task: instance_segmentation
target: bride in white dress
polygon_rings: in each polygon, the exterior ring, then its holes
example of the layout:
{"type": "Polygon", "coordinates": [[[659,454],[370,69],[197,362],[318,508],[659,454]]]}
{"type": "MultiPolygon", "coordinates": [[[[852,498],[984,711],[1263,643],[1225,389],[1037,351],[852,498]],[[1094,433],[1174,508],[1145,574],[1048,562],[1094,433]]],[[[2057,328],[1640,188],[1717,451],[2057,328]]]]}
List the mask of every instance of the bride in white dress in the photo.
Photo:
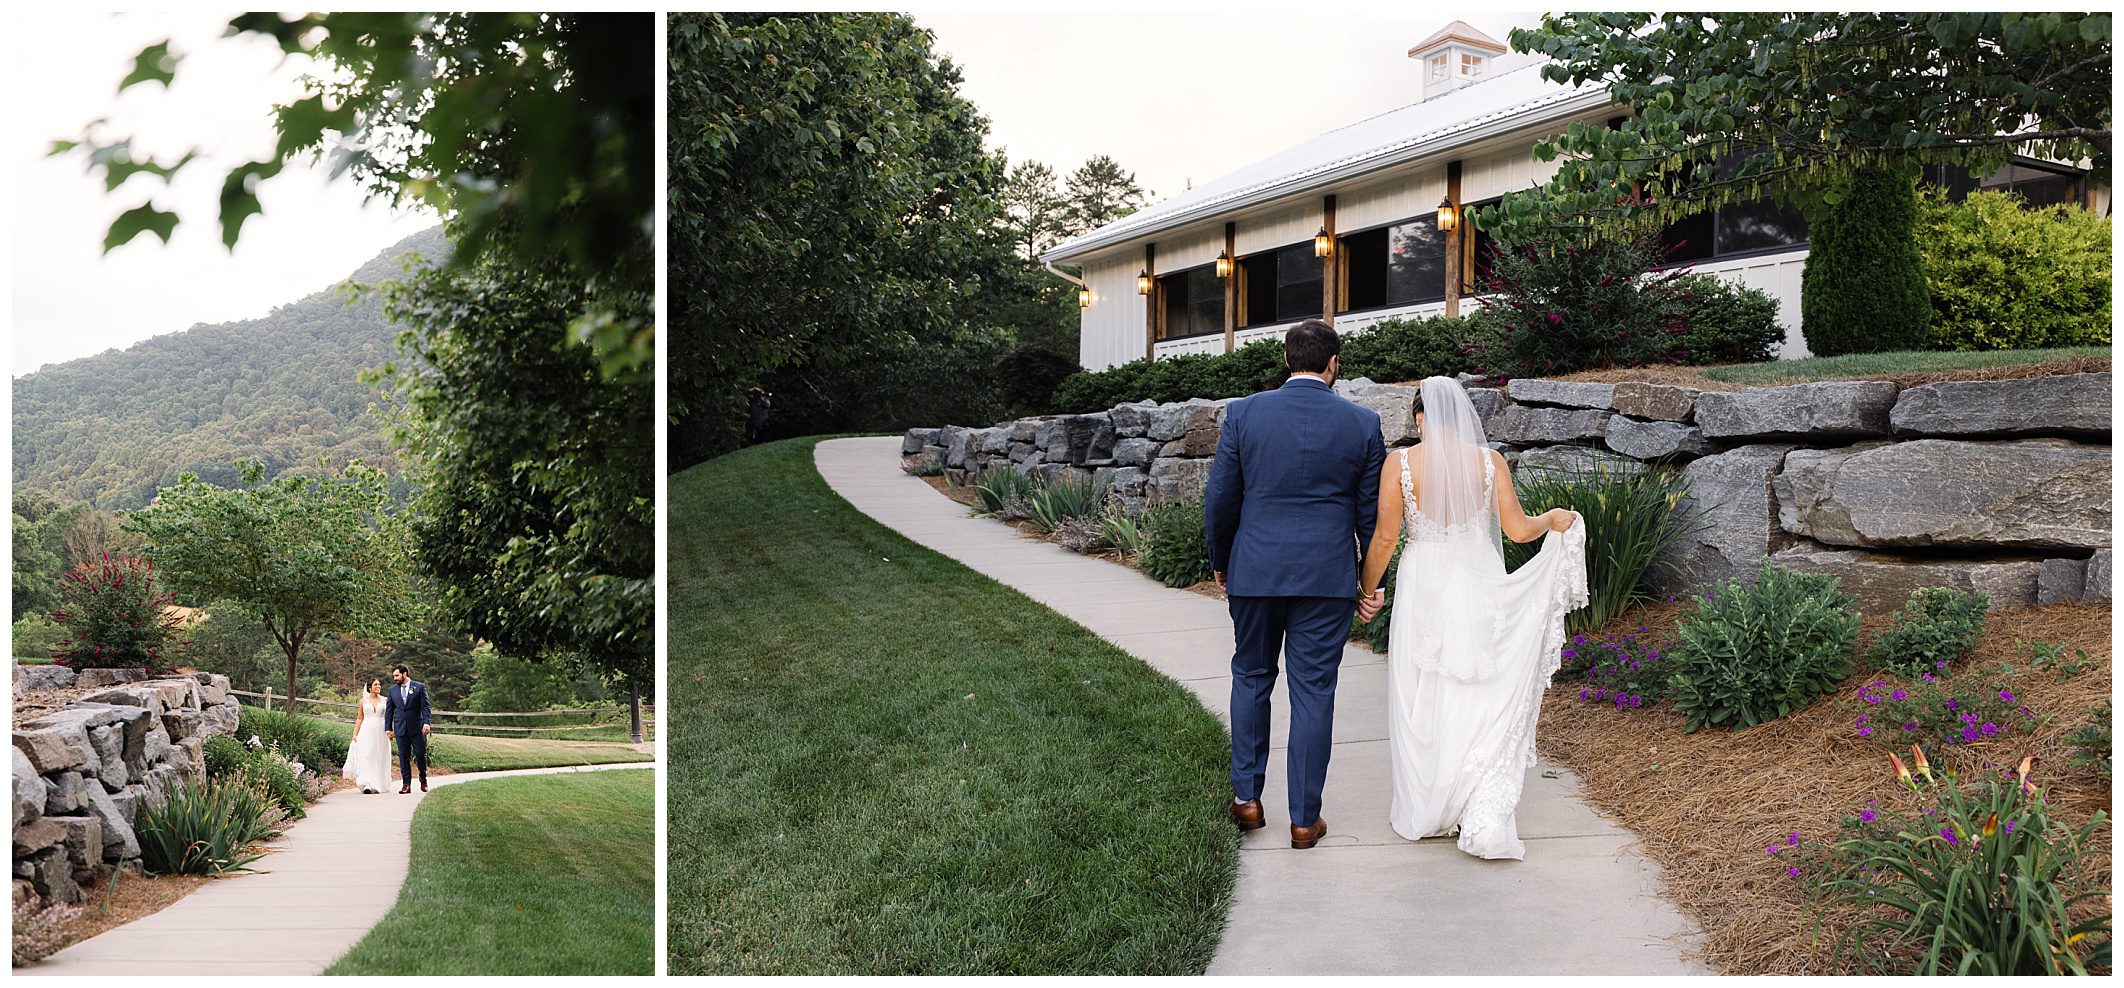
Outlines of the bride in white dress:
{"type": "Polygon", "coordinates": [[[355,729],[342,772],[343,777],[351,780],[365,793],[376,793],[388,789],[391,781],[390,755],[384,715],[386,702],[383,694],[380,680],[372,680],[366,688],[360,702],[355,729]]]}
{"type": "MultiPolygon", "coordinates": [[[[1487,446],[1481,423],[1462,385],[1447,377],[1425,379],[1414,407],[1421,442],[1388,458],[1381,475],[1378,520],[1359,588],[1377,588],[1405,523],[1408,535],[1398,566],[1389,630],[1387,723],[1392,779],[1391,824],[1409,840],[1457,833],[1460,849],[1478,857],[1524,859],[1514,817],[1526,771],[1534,761],[1534,730],[1544,689],[1560,662],[1565,614],[1586,602],[1585,529],[1581,516],[1561,507],[1531,518],[1523,512],[1503,457],[1487,446]],[[1534,559],[1507,575],[1501,553],[1500,532],[1520,543],[1548,536],[1534,559]]],[[[1377,589],[1366,595],[1360,611],[1368,620],[1380,603],[1377,589]]]]}

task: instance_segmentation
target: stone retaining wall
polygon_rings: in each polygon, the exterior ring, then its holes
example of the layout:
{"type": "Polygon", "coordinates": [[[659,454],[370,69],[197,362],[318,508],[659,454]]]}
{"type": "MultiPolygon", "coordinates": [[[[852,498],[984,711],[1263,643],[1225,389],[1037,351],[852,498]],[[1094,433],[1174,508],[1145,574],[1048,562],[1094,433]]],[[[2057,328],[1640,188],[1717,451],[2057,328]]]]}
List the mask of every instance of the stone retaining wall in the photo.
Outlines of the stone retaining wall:
{"type": "MultiPolygon", "coordinates": [[[[1655,463],[1678,467],[1689,490],[1676,515],[1697,530],[1669,553],[1653,577],[1663,591],[1698,591],[1725,577],[1751,577],[1766,556],[1792,569],[1837,574],[1870,612],[1897,608],[1917,586],[1948,586],[1984,592],[1998,608],[2110,597],[2110,373],[2088,373],[2017,380],[1949,382],[1902,388],[1891,382],[1835,381],[1720,392],[1644,383],[1601,384],[1525,379],[1503,388],[1468,388],[1492,441],[1521,475],[1596,465],[1631,471],[1655,463]]],[[[1134,403],[1093,414],[1022,419],[984,428],[909,429],[902,446],[910,470],[931,458],[958,481],[1000,462],[1047,479],[1068,476],[1104,483],[1115,499],[1200,498],[1227,401],[1195,400],[1173,404],[1134,403]]],[[[1380,413],[1383,437],[1391,448],[1416,440],[1410,403],[1417,388],[1359,380],[1337,383],[1337,392],[1380,413]]]]}
{"type": "Polygon", "coordinates": [[[102,687],[66,707],[14,727],[12,765],[14,856],[14,879],[18,898],[26,885],[53,902],[79,902],[107,880],[113,868],[137,873],[142,851],[132,828],[142,801],[155,802],[180,781],[204,779],[203,741],[209,735],[234,735],[238,722],[238,704],[226,676],[206,673],[128,681],[127,670],[72,670],[55,666],[15,666],[13,691],[102,687]]]}

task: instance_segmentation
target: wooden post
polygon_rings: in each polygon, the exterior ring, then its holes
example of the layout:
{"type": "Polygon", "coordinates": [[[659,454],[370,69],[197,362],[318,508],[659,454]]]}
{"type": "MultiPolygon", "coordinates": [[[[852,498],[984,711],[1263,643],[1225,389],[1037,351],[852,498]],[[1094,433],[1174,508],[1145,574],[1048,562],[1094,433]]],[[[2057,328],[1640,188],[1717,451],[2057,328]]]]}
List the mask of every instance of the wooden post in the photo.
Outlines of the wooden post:
{"type": "Polygon", "coordinates": [[[1235,249],[1236,222],[1225,223],[1225,256],[1230,259],[1230,268],[1223,284],[1224,308],[1224,352],[1229,353],[1235,349],[1236,315],[1236,289],[1238,278],[1238,261],[1235,249]]]}
{"type": "Polygon", "coordinates": [[[641,713],[641,697],[638,683],[633,682],[630,676],[630,736],[633,743],[640,744],[643,740],[643,725],[641,713]]]}
{"type": "MultiPolygon", "coordinates": [[[[1323,310],[1321,318],[1327,325],[1333,326],[1336,307],[1336,266],[1338,261],[1339,247],[1332,247],[1329,253],[1323,260],[1323,310]]],[[[1323,204],[1323,225],[1332,245],[1336,230],[1336,196],[1326,195],[1323,204]]]]}
{"type": "Polygon", "coordinates": [[[1462,163],[1456,159],[1446,165],[1446,196],[1455,209],[1455,221],[1452,229],[1446,232],[1445,317],[1459,317],[1462,282],[1462,239],[1468,220],[1461,212],[1460,194],[1462,163]]]}
{"type": "Polygon", "coordinates": [[[1155,243],[1146,243],[1145,248],[1143,271],[1152,278],[1152,291],[1146,295],[1146,321],[1145,325],[1146,339],[1145,359],[1154,360],[1156,356],[1157,301],[1159,294],[1156,282],[1155,251],[1155,243]]]}

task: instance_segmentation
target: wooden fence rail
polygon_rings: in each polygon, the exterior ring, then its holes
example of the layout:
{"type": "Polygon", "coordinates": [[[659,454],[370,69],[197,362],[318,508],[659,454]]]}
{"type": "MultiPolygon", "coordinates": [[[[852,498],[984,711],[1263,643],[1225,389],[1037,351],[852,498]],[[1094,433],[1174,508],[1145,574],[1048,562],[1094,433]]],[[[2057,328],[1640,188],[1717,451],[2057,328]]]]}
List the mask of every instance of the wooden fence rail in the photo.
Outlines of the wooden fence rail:
{"type": "MultiPolygon", "coordinates": [[[[623,721],[616,723],[564,724],[541,727],[527,727],[477,724],[431,725],[445,729],[455,727],[468,730],[519,733],[600,730],[627,727],[623,721]]],[[[628,713],[629,707],[607,707],[525,712],[472,712],[431,710],[432,714],[440,716],[482,718],[555,716],[612,713],[628,713]]],[[[269,691],[262,693],[231,689],[230,694],[262,701],[259,705],[270,708],[273,700],[286,700],[286,696],[269,691]]],[[[294,703],[351,708],[358,707],[357,703],[296,697],[294,703]]],[[[654,706],[644,703],[642,709],[642,721],[645,731],[654,725],[654,706]]],[[[350,725],[356,722],[352,719],[316,714],[309,714],[318,719],[350,725]]]]}

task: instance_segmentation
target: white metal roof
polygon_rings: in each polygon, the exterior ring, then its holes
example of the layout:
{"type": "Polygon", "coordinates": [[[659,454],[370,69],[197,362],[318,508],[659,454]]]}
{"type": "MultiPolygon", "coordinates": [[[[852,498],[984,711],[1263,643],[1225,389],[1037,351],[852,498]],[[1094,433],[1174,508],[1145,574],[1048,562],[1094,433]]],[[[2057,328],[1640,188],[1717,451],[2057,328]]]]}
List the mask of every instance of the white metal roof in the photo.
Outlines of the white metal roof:
{"type": "Polygon", "coordinates": [[[1047,261],[1062,261],[1139,239],[1223,213],[1296,194],[1370,172],[1607,104],[1606,86],[1570,86],[1542,80],[1539,62],[1333,130],[1053,247],[1041,257],[1047,261]]]}

